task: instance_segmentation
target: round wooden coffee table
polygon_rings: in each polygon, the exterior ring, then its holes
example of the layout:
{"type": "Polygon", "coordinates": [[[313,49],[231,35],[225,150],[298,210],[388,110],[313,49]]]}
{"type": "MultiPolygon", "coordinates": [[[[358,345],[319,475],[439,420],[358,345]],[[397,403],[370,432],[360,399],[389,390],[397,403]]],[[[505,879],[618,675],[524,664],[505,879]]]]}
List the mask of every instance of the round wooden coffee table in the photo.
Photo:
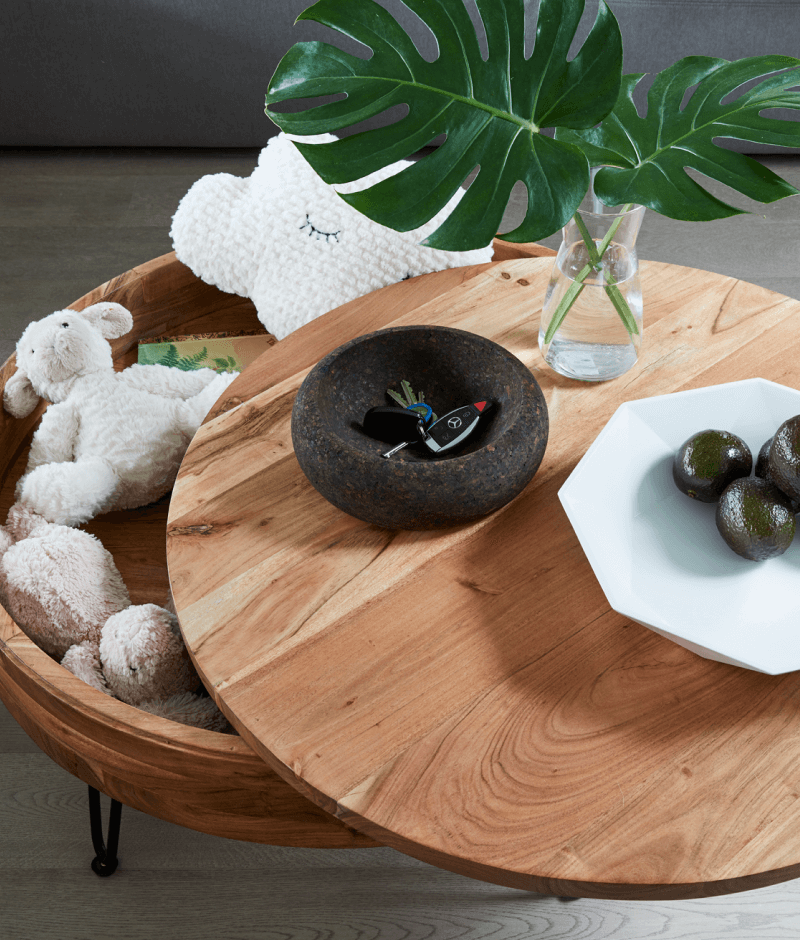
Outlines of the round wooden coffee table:
{"type": "Polygon", "coordinates": [[[621,898],[684,898],[740,891],[800,876],[800,673],[768,676],[701,658],[611,611],[557,497],[557,490],[622,401],[757,376],[800,388],[800,303],[744,282],[686,268],[644,262],[645,329],[641,363],[616,381],[594,385],[565,380],[544,367],[537,346],[538,319],[552,260],[531,258],[503,261],[398,284],[353,302],[305,326],[270,349],[236,381],[188,449],[171,502],[168,526],[168,568],[185,639],[209,689],[244,738],[277,773],[330,814],[384,844],[443,868],[488,881],[544,893],[621,898]],[[306,481],[291,450],[290,416],[295,393],[310,368],[327,352],[355,336],[384,326],[415,323],[451,325],[484,335],[506,346],[533,370],[547,398],[552,430],[544,462],[526,490],[504,509],[474,524],[437,532],[392,531],[362,523],[329,505],[306,481]]]}

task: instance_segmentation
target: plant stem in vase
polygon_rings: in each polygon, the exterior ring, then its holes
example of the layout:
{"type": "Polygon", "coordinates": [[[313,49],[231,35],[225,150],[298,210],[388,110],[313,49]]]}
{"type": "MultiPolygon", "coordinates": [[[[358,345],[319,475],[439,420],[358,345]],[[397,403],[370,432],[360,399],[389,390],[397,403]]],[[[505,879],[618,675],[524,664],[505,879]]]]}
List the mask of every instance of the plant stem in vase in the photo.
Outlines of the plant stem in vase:
{"type": "Polygon", "coordinates": [[[589,381],[601,381],[617,377],[630,369],[637,361],[641,343],[643,307],[635,242],[645,210],[643,206],[628,204],[621,207],[608,208],[598,201],[590,189],[586,200],[563,229],[561,246],[555,260],[543,307],[539,335],[539,345],[546,362],[556,371],[571,378],[589,381]]]}

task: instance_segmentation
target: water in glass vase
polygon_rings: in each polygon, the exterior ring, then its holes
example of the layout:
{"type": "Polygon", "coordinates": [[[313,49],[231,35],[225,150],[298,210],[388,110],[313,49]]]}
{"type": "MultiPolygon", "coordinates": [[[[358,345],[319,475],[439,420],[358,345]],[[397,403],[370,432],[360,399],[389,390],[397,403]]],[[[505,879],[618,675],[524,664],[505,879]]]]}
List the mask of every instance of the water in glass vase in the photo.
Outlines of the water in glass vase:
{"type": "Polygon", "coordinates": [[[595,196],[593,184],[599,167],[592,169],[591,184],[581,205],[562,230],[562,242],[555,260],[541,315],[539,345],[547,364],[560,374],[585,381],[602,381],[622,375],[636,363],[641,345],[643,308],[636,243],[645,210],[643,206],[630,203],[623,206],[607,207],[595,196]]]}
{"type": "MultiPolygon", "coordinates": [[[[583,282],[583,287],[550,342],[545,344],[545,336],[552,317],[570,287],[590,261],[588,249],[582,239],[568,244],[563,243],[556,258],[545,298],[540,325],[539,346],[548,364],[562,375],[589,381],[601,381],[617,377],[630,369],[637,361],[641,340],[643,304],[636,252],[613,241],[606,248],[598,270],[592,270],[583,282]],[[636,332],[630,333],[605,289],[607,285],[615,285],[627,304],[636,324],[636,332]]],[[[594,239],[597,250],[601,248],[601,239],[594,239]]]]}

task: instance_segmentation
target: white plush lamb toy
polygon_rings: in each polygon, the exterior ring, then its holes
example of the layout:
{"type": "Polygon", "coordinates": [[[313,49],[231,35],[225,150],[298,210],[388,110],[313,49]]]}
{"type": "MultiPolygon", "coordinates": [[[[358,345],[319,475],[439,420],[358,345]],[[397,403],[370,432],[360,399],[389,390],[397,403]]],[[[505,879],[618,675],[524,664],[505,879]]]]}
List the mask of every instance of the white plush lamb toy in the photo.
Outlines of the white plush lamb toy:
{"type": "Polygon", "coordinates": [[[465,191],[459,190],[434,219],[417,229],[403,233],[379,225],[349,206],[336,192],[352,193],[394,175],[411,164],[402,160],[358,181],[333,187],[322,180],[299,153],[292,140],[322,143],[335,140],[334,136],[292,137],[280,133],[261,151],[255,171],[245,179],[222,173],[204,176],[184,196],[174,216],[171,233],[177,257],[198,277],[222,290],[252,299],[263,326],[279,339],[323,313],[373,290],[420,274],[492,260],[493,246],[462,252],[433,249],[419,244],[449,215],[465,191]]]}
{"type": "Polygon", "coordinates": [[[27,467],[17,486],[17,500],[51,522],[75,527],[108,510],[138,507],[157,500],[170,491],[185,449],[208,411],[237,373],[218,375],[208,368],[189,372],[158,365],[135,365],[115,373],[109,340],[126,334],[132,327],[132,315],[118,303],[99,302],[81,311],[61,310],[29,325],[18,340],[16,356],[17,372],[6,382],[3,401],[6,410],[15,417],[25,417],[34,409],[40,396],[50,402],[33,437],[27,467]]]}

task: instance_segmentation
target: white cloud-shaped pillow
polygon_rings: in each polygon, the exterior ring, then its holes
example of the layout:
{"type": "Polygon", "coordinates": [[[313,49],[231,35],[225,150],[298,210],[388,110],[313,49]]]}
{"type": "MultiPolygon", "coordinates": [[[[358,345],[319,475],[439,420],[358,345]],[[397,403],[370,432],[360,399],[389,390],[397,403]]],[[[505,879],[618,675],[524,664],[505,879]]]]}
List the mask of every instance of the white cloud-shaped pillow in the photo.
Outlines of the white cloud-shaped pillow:
{"type": "MultiPolygon", "coordinates": [[[[355,192],[398,172],[409,163],[404,160],[355,182],[335,187],[323,182],[295,148],[291,138],[281,132],[260,152],[257,169],[245,180],[225,173],[201,177],[183,198],[173,218],[171,234],[176,255],[197,277],[225,291],[252,299],[264,327],[279,339],[321,314],[359,296],[405,278],[447,268],[490,261],[493,254],[492,245],[463,253],[423,247],[418,243],[440,225],[463,195],[460,189],[443,210],[422,227],[402,234],[373,222],[339,198],[336,191],[355,192]]],[[[317,142],[336,139],[328,134],[312,138],[293,138],[317,142]]]]}

